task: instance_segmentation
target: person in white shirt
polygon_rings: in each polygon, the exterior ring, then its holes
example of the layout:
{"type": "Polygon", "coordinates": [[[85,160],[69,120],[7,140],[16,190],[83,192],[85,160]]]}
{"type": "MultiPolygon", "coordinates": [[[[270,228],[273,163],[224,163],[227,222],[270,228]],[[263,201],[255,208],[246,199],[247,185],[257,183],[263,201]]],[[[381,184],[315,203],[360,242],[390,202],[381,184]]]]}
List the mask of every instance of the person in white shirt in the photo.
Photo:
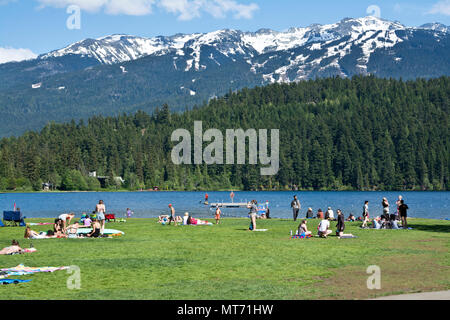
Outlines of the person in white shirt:
{"type": "Polygon", "coordinates": [[[322,219],[318,227],[318,235],[321,237],[327,238],[328,235],[332,233],[332,232],[333,231],[329,230],[330,226],[330,222],[326,219],[322,219]]]}
{"type": "Polygon", "coordinates": [[[331,207],[328,207],[327,213],[326,218],[327,216],[330,220],[334,220],[334,212],[331,207]]]}

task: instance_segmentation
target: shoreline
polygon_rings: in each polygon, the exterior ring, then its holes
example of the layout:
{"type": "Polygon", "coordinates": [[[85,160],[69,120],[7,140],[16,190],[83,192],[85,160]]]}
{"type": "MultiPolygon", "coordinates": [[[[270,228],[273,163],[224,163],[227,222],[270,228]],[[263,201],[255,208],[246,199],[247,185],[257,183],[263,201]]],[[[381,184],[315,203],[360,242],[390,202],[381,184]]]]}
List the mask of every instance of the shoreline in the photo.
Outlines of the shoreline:
{"type": "Polygon", "coordinates": [[[164,190],[155,191],[149,190],[133,190],[135,191],[127,190],[112,190],[90,191],[1,191],[0,194],[47,194],[70,193],[172,193],[176,192],[180,193],[205,192],[271,192],[300,192],[304,193],[309,192],[338,192],[342,193],[359,192],[368,192],[372,193],[381,192],[388,192],[411,193],[409,192],[427,193],[450,192],[450,190],[256,190],[258,191],[246,190],[231,189],[229,190],[194,190],[190,191],[164,190]]]}

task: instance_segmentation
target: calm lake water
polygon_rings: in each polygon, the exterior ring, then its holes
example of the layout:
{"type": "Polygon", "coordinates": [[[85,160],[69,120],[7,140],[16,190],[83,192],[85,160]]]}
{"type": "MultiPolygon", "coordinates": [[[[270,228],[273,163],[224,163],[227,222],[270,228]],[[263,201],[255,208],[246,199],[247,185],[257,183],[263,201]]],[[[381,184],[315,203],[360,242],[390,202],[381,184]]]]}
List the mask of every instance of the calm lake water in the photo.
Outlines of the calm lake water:
{"type": "MultiPolygon", "coordinates": [[[[206,192],[126,192],[120,193],[100,192],[98,193],[50,193],[0,194],[0,211],[13,209],[14,201],[27,218],[44,218],[55,217],[62,213],[69,212],[75,212],[78,218],[84,212],[92,212],[100,199],[105,201],[107,213],[115,213],[117,217],[124,217],[127,206],[132,209],[136,218],[150,218],[169,213],[168,204],[172,203],[178,216],[188,212],[195,217],[212,218],[213,212],[209,207],[202,204],[206,192]]],[[[234,202],[246,202],[254,199],[261,203],[269,202],[272,218],[292,218],[290,203],[294,195],[298,195],[302,206],[300,217],[304,217],[309,206],[316,212],[320,208],[325,211],[330,205],[334,211],[340,207],[346,217],[351,213],[358,217],[362,212],[362,208],[365,200],[370,201],[369,207],[371,216],[380,215],[382,211],[381,204],[382,197],[387,197],[391,206],[391,212],[396,210],[395,202],[401,193],[406,203],[410,208],[408,216],[420,218],[443,219],[450,218],[450,192],[235,192],[234,202]]],[[[210,202],[231,202],[229,192],[208,192],[210,202]]],[[[248,209],[223,209],[224,217],[247,217],[248,209]]]]}

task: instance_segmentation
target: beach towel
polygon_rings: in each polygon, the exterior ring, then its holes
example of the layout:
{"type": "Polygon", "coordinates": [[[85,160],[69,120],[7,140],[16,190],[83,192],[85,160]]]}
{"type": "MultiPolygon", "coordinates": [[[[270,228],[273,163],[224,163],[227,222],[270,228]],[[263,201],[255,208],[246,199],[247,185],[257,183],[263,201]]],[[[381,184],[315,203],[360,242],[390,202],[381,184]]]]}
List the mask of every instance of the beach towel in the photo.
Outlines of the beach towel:
{"type": "Polygon", "coordinates": [[[264,232],[268,231],[268,229],[255,229],[254,232],[264,232]]]}
{"type": "MultiPolygon", "coordinates": [[[[125,233],[119,230],[111,229],[104,229],[103,235],[116,235],[121,234],[119,235],[124,235],[125,233]]],[[[77,234],[88,234],[92,232],[92,228],[80,228],[77,230],[77,234]]]]}
{"type": "Polygon", "coordinates": [[[42,226],[47,225],[51,225],[54,223],[28,223],[29,226],[42,226]]]}
{"type": "Polygon", "coordinates": [[[1,281],[0,279],[0,284],[2,285],[13,284],[26,283],[31,281],[32,280],[27,280],[11,279],[2,279],[1,281]]]}
{"type": "Polygon", "coordinates": [[[339,238],[341,239],[348,239],[359,238],[357,236],[351,235],[344,235],[339,238]]]}
{"type": "Polygon", "coordinates": [[[36,268],[32,267],[27,267],[22,264],[21,264],[13,268],[10,268],[0,269],[0,271],[8,273],[7,274],[7,276],[15,276],[28,275],[36,273],[45,272],[50,272],[50,273],[61,270],[66,270],[70,268],[65,266],[61,267],[40,267],[36,268]]]}
{"type": "Polygon", "coordinates": [[[312,235],[310,234],[308,235],[302,234],[298,235],[295,235],[291,236],[291,239],[307,239],[312,238],[312,235]]]}

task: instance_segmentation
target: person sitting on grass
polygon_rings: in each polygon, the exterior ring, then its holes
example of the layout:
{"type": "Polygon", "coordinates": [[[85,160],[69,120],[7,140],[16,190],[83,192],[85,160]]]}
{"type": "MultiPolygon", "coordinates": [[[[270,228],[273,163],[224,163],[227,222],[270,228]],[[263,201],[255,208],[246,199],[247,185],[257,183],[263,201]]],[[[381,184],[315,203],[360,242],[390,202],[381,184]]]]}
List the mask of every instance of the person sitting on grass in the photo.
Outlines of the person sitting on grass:
{"type": "Polygon", "coordinates": [[[356,220],[355,216],[351,213],[347,219],[345,220],[351,222],[355,222],[356,220]]]}
{"type": "Polygon", "coordinates": [[[312,219],[314,218],[314,214],[312,208],[310,208],[312,207],[308,208],[306,215],[307,220],[308,219],[312,219]]]}
{"type": "Polygon", "coordinates": [[[398,223],[397,220],[397,216],[395,214],[391,214],[390,217],[390,228],[395,230],[399,229],[398,223]]]}
{"type": "Polygon", "coordinates": [[[183,219],[183,225],[188,225],[189,223],[189,213],[187,212],[185,212],[183,219]]]}
{"type": "Polygon", "coordinates": [[[90,217],[88,216],[90,215],[86,215],[86,217],[83,222],[84,227],[91,227],[92,221],[90,217]]]}
{"type": "Polygon", "coordinates": [[[87,237],[94,238],[98,238],[100,236],[101,230],[101,226],[100,222],[96,219],[93,219],[92,230],[92,232],[86,235],[87,237]]]}
{"type": "Polygon", "coordinates": [[[376,217],[375,219],[374,217],[372,224],[374,229],[382,229],[382,224],[381,219],[380,217],[376,217]]]}
{"type": "Polygon", "coordinates": [[[55,233],[62,232],[60,233],[64,232],[63,223],[64,222],[60,219],[59,218],[55,219],[55,221],[53,225],[53,230],[55,233]]]}
{"type": "Polygon", "coordinates": [[[66,228],[68,238],[78,238],[77,231],[80,226],[78,222],[66,228]]]}
{"type": "Polygon", "coordinates": [[[80,224],[84,224],[84,220],[87,218],[87,214],[84,212],[83,212],[81,217],[79,221],[80,224]]]}
{"type": "Polygon", "coordinates": [[[333,231],[329,230],[330,226],[330,222],[326,219],[322,219],[320,223],[319,224],[318,229],[318,233],[319,237],[327,238],[329,234],[333,233],[331,232],[333,231]]]}
{"type": "Polygon", "coordinates": [[[338,216],[337,218],[336,235],[338,238],[347,237],[353,237],[353,235],[351,234],[344,234],[345,226],[345,217],[341,210],[339,208],[337,211],[338,216]]]}
{"type": "Polygon", "coordinates": [[[169,220],[169,216],[167,215],[160,215],[158,218],[158,223],[162,224],[166,224],[169,220]]]}
{"type": "Polygon", "coordinates": [[[307,224],[307,220],[303,220],[299,226],[298,230],[298,234],[301,235],[305,234],[303,235],[307,236],[312,235],[312,232],[310,231],[308,231],[307,224]]]}
{"type": "Polygon", "coordinates": [[[324,214],[322,210],[323,209],[319,209],[317,215],[317,219],[323,220],[324,218],[324,214]]]}
{"type": "Polygon", "coordinates": [[[20,246],[17,240],[12,240],[11,246],[5,248],[0,251],[0,255],[10,255],[18,253],[22,253],[23,249],[20,246]]]}

